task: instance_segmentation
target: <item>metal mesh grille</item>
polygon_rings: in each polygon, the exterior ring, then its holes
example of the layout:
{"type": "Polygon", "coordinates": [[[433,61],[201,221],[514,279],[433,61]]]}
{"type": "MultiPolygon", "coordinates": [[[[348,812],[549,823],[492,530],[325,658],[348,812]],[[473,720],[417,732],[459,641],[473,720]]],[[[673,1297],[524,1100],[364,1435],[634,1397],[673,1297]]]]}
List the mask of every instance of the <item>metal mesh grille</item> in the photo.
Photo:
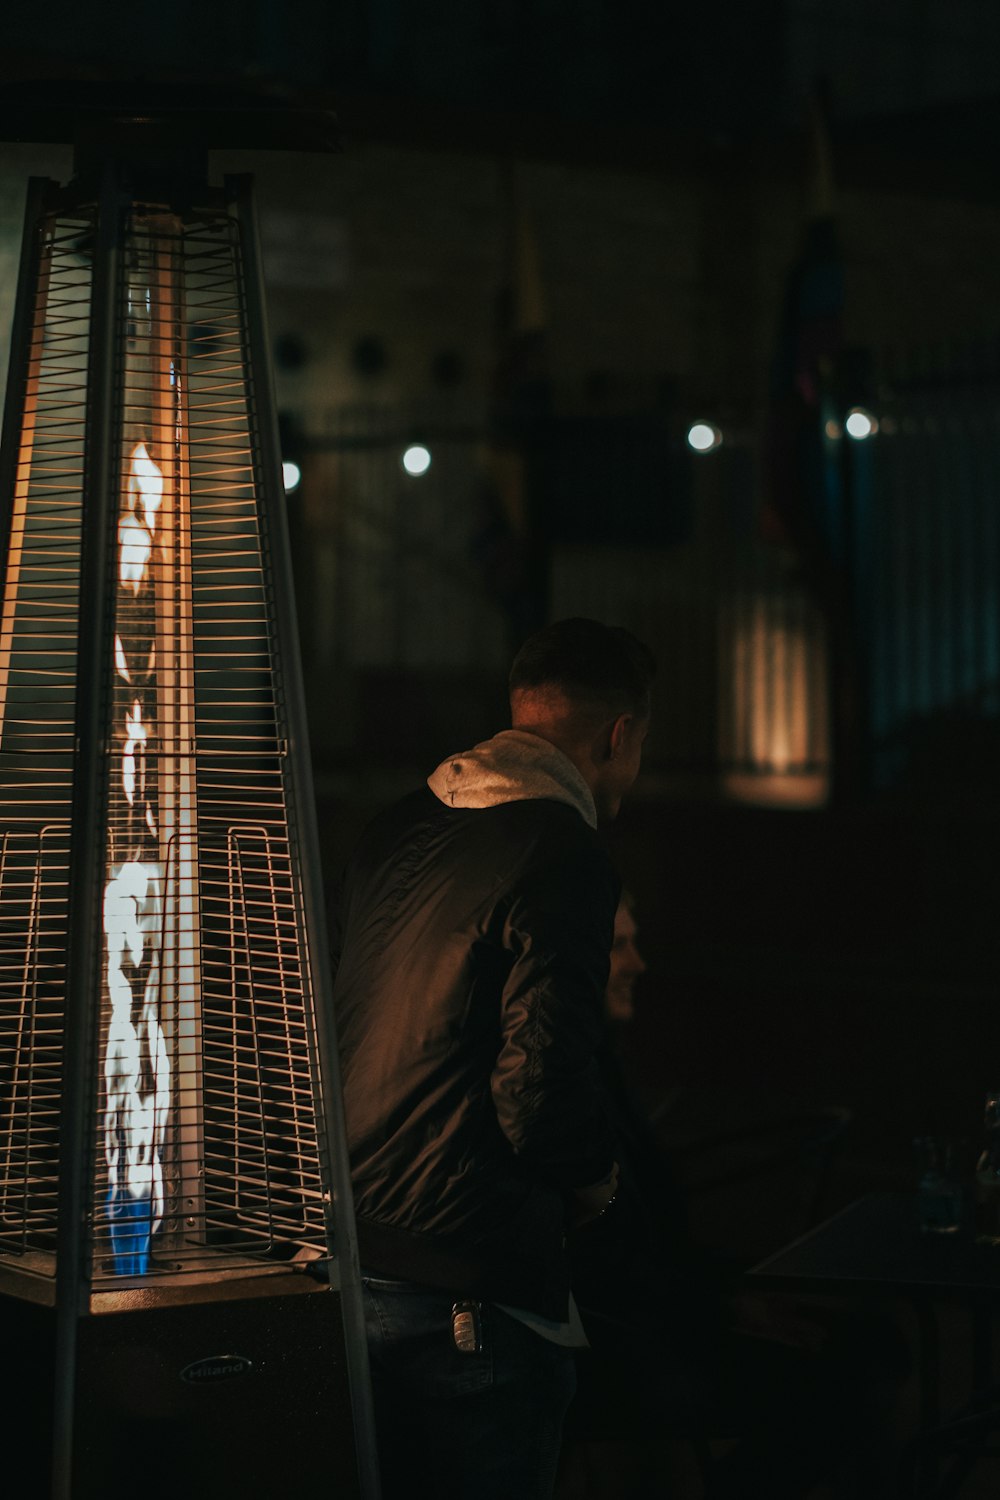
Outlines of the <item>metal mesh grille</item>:
{"type": "Polygon", "coordinates": [[[324,1242],[314,1096],[311,1007],[299,928],[301,904],[284,787],[284,752],[277,716],[280,664],[272,659],[267,580],[262,570],[260,516],[250,440],[254,422],[246,380],[245,316],[237,273],[237,243],[228,225],[207,226],[189,235],[187,300],[195,338],[190,378],[193,593],[203,956],[206,1229],[212,1240],[264,1245],[275,1235],[324,1242]]]}
{"type": "Polygon", "coordinates": [[[92,218],[86,215],[45,221],[40,227],[41,244],[15,492],[12,503],[5,590],[0,619],[0,1119],[0,1249],[15,1252],[42,1268],[54,1252],[59,1144],[60,1083],[65,995],[70,802],[74,761],[74,719],[82,498],[82,465],[91,275],[85,247],[92,234],[92,218]]]}
{"type": "MultiPolygon", "coordinates": [[[[104,926],[94,1058],[94,1131],[80,1148],[93,1160],[93,1279],[212,1271],[326,1242],[315,1039],[288,795],[275,648],[237,226],[225,215],[183,219],[156,208],[136,207],[126,225],[117,298],[117,460],[112,620],[105,681],[107,847],[99,851],[104,926]]],[[[0,908],[0,1253],[41,1252],[42,1271],[55,1246],[60,1051],[66,943],[68,813],[71,790],[89,262],[80,252],[83,224],[52,225],[34,338],[40,352],[35,418],[25,417],[21,563],[8,571],[1,668],[8,663],[2,753],[0,908]]]]}

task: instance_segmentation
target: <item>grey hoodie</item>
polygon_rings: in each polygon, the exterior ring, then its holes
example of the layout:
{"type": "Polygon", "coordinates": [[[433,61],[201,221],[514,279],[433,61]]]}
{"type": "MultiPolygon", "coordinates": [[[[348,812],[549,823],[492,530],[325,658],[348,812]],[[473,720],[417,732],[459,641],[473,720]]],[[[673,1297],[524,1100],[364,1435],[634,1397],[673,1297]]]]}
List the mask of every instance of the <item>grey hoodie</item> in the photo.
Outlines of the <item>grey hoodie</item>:
{"type": "Polygon", "coordinates": [[[445,806],[470,809],[491,807],[515,801],[541,799],[557,800],[574,807],[590,827],[597,828],[597,817],[593,796],[582,774],[563,752],[542,737],[520,730],[507,730],[442,762],[427,779],[428,786],[445,806]]]}

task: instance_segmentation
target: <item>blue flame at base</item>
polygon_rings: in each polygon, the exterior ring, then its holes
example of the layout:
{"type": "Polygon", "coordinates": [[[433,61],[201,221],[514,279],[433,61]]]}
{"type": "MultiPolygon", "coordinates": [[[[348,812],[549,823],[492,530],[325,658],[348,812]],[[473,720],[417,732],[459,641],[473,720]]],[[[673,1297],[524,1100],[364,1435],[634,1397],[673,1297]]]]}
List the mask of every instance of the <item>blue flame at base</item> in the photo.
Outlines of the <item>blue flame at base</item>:
{"type": "Polygon", "coordinates": [[[144,1275],[149,1267],[153,1216],[151,1195],[136,1199],[126,1190],[116,1187],[111,1187],[106,1200],[109,1220],[112,1251],[116,1275],[144,1275]]]}

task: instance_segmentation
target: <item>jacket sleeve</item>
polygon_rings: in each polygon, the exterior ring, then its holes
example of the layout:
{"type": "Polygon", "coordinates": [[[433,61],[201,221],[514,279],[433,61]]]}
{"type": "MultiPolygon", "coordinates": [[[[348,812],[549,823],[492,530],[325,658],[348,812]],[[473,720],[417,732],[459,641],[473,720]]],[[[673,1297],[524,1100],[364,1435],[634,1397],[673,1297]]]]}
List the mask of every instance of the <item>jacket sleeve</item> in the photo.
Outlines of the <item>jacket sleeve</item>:
{"type": "Polygon", "coordinates": [[[492,1092],[500,1126],[524,1167],[537,1178],[566,1191],[607,1179],[615,1161],[610,1127],[602,1101],[596,1057],[619,885],[609,860],[597,844],[573,848],[535,868],[518,882],[506,912],[503,939],[512,961],[501,999],[501,1046],[492,1078],[492,1092]]]}

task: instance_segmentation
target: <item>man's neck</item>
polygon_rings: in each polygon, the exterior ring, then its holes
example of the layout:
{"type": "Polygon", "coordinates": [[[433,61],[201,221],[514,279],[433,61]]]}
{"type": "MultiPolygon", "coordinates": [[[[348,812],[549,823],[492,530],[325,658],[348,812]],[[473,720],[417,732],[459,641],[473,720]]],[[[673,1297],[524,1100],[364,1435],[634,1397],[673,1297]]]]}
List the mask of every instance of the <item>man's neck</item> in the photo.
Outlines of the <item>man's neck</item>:
{"type": "Polygon", "coordinates": [[[532,735],[544,740],[560,751],[574,766],[583,778],[592,794],[594,794],[597,780],[597,769],[587,749],[562,732],[559,726],[546,721],[518,719],[511,727],[515,730],[532,735]]]}

